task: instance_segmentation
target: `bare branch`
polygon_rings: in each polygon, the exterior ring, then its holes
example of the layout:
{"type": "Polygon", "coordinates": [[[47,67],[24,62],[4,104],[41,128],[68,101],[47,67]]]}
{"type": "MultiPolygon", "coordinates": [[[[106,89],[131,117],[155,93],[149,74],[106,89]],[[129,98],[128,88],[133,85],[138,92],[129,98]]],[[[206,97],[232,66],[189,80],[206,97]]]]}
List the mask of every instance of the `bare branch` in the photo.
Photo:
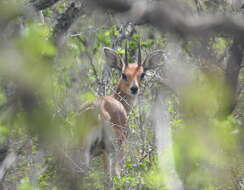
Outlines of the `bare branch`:
{"type": "Polygon", "coordinates": [[[114,41],[112,46],[114,50],[115,49],[119,46],[117,45],[121,45],[122,40],[127,39],[129,39],[136,31],[134,26],[131,22],[127,22],[126,24],[121,26],[120,30],[120,34],[118,36],[114,41]]]}

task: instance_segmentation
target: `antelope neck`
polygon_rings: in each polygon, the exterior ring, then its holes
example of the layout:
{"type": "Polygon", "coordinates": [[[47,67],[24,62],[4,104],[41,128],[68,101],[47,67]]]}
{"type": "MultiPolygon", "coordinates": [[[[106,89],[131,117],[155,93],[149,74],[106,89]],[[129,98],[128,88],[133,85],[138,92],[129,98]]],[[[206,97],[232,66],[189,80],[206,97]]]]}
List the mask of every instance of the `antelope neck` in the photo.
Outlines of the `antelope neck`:
{"type": "Polygon", "coordinates": [[[131,107],[135,99],[135,97],[130,96],[127,94],[121,91],[120,91],[119,87],[113,95],[113,97],[117,100],[122,103],[122,104],[126,110],[127,114],[130,112],[131,108],[131,107]]]}

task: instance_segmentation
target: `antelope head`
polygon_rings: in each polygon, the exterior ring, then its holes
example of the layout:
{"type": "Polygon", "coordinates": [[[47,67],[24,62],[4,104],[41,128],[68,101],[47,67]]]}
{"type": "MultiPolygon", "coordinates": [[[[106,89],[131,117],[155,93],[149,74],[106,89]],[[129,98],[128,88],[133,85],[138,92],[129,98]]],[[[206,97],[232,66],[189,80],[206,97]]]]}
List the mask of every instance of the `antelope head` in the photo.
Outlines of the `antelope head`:
{"type": "Polygon", "coordinates": [[[138,95],[141,87],[141,84],[147,71],[151,69],[154,69],[159,62],[163,52],[161,50],[157,50],[152,52],[148,54],[144,60],[143,62],[142,60],[140,43],[138,46],[138,54],[137,63],[128,63],[128,56],[127,43],[126,41],[125,48],[125,56],[124,60],[112,49],[105,47],[104,49],[106,60],[108,65],[120,71],[121,75],[121,77],[118,86],[119,91],[120,91],[125,94],[130,96],[134,96],[138,95]]]}

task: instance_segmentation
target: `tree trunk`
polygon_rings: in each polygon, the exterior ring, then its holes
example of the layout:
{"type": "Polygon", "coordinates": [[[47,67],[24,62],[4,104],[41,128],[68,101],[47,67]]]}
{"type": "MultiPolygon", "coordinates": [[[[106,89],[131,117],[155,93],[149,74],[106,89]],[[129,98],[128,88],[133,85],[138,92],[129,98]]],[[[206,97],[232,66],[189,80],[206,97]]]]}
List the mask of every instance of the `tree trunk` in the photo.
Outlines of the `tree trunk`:
{"type": "Polygon", "coordinates": [[[230,49],[230,55],[228,59],[227,64],[225,78],[226,85],[227,91],[227,95],[225,100],[223,109],[221,111],[221,115],[225,117],[226,116],[232,113],[235,108],[237,100],[237,96],[238,82],[239,74],[241,67],[244,45],[244,39],[240,36],[234,38],[233,43],[230,49]]]}

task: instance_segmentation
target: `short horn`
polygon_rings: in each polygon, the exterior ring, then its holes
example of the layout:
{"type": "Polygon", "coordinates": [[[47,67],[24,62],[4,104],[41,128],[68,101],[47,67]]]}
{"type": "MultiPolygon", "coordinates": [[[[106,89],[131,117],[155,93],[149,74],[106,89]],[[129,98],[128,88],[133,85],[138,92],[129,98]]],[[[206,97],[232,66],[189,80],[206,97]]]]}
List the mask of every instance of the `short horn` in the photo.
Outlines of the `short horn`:
{"type": "Polygon", "coordinates": [[[138,47],[138,59],[137,62],[138,60],[138,65],[141,66],[141,47],[140,42],[139,40],[138,47]]]}
{"type": "Polygon", "coordinates": [[[128,52],[127,45],[127,41],[126,39],[125,46],[125,64],[127,67],[128,63],[128,52]]]}

